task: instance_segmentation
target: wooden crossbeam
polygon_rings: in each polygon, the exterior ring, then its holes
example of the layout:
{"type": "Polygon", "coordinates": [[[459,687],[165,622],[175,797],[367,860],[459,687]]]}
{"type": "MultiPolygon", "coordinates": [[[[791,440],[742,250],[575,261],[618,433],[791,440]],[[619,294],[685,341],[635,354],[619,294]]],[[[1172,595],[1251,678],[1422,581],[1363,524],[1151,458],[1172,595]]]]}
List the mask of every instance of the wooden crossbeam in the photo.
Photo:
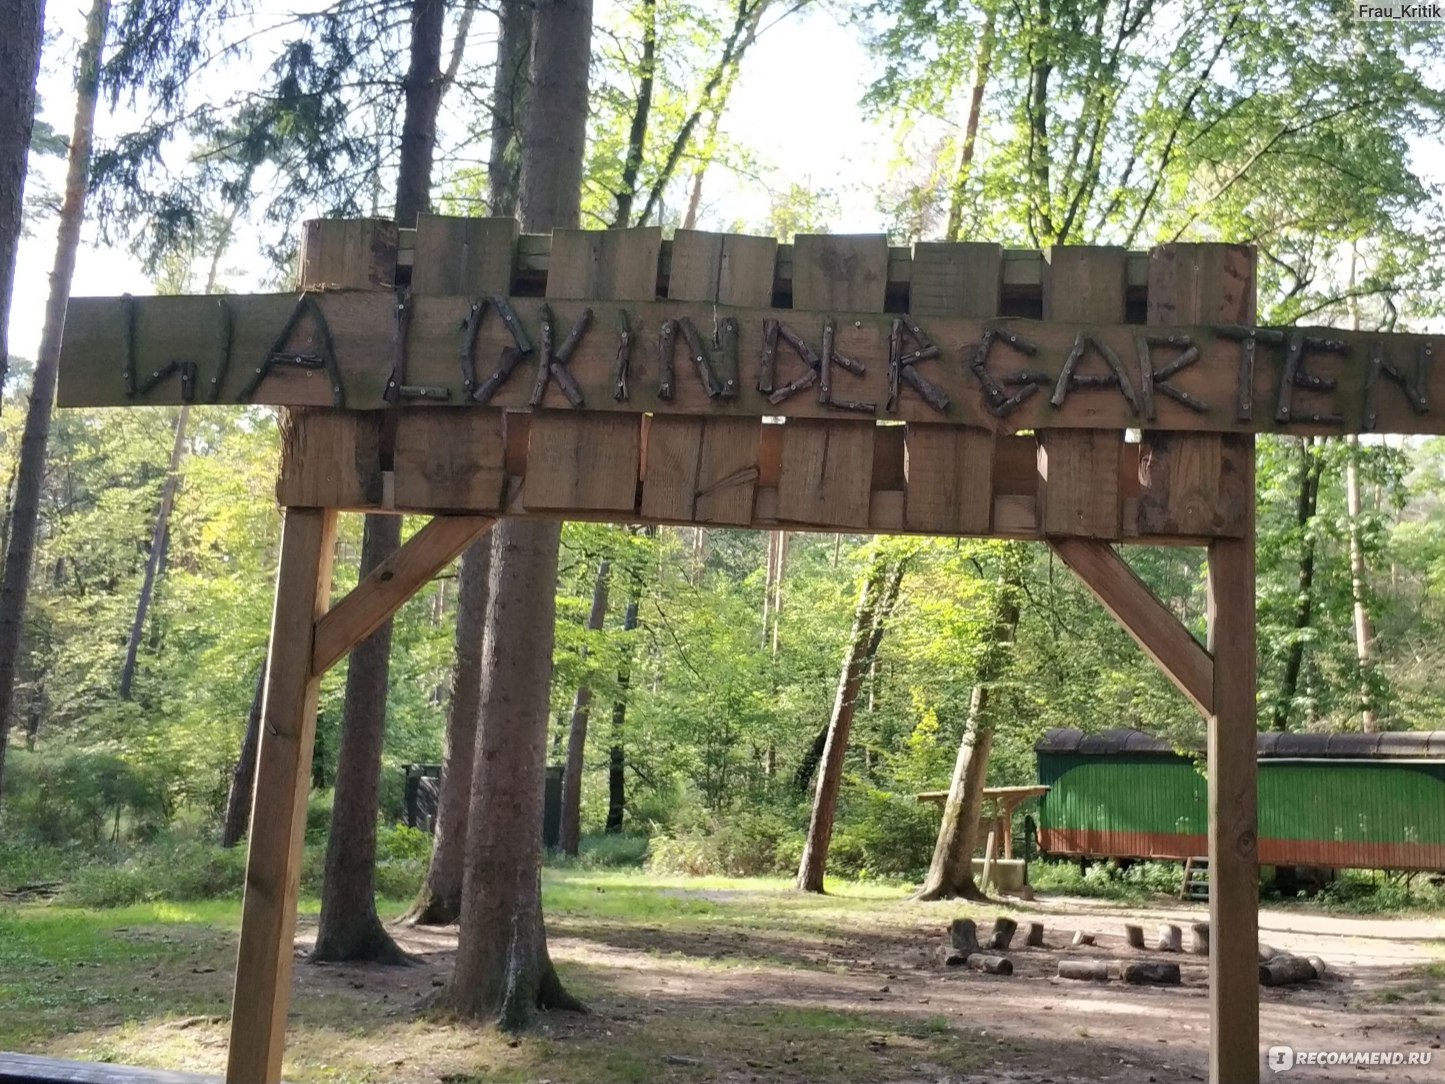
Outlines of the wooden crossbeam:
{"type": "Polygon", "coordinates": [[[378,290],[217,297],[76,298],[68,314],[58,399],[63,406],[158,405],[194,401],[379,409],[391,402],[408,409],[478,406],[665,414],[875,418],[1010,430],[1072,428],[1242,432],[1445,432],[1445,365],[1432,365],[1436,341],[1425,335],[1347,332],[1316,328],[1258,330],[1254,339],[1226,324],[1140,328],[1126,323],[1122,289],[1113,319],[1037,321],[936,316],[914,318],[929,345],[900,351],[894,316],[851,312],[848,296],[834,310],[742,308],[692,301],[485,299],[463,296],[415,296],[401,332],[393,295],[378,290]],[[703,377],[685,330],[690,327],[715,356],[708,364],[736,367],[736,383],[726,388],[703,377]],[[553,379],[541,380],[544,304],[551,313],[557,349],[568,341],[567,361],[552,360],[553,379]],[[762,356],[775,324],[790,333],[773,350],[777,381],[764,379],[762,356]],[[161,379],[168,364],[194,363],[196,380],[161,379]],[[830,378],[831,389],[794,383],[811,369],[830,378]],[[618,358],[630,352],[625,394],[618,395],[618,358]],[[405,356],[405,386],[387,386],[400,354],[405,356]],[[838,362],[820,365],[825,335],[838,362]],[[899,371],[907,378],[895,397],[889,378],[899,371]],[[732,346],[712,339],[734,325],[732,346]],[[665,353],[676,362],[671,380],[664,377],[665,353]],[[622,318],[624,313],[630,349],[622,352],[622,318]]]}
{"type": "Polygon", "coordinates": [[[1214,710],[1214,664],[1208,652],[1109,544],[1083,538],[1052,538],[1049,544],[1061,559],[1170,680],[1207,716],[1214,710]]]}
{"type": "Polygon", "coordinates": [[[378,628],[437,573],[494,524],[494,518],[482,516],[437,516],[426,524],[317,621],[312,650],[312,672],[319,677],[349,651],[378,628]]]}

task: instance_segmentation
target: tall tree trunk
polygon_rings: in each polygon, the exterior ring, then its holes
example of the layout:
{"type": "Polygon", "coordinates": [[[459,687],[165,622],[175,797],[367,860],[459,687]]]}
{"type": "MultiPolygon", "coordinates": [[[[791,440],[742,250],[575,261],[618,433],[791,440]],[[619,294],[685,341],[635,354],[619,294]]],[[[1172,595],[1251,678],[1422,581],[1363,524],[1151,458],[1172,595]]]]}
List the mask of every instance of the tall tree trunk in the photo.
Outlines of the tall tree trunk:
{"type": "Polygon", "coordinates": [[[232,772],[221,836],[221,847],[228,848],[236,846],[247,833],[252,807],[266,673],[266,665],[264,661],[258,672],[256,685],[238,758],[232,772]]]}
{"type": "MultiPolygon", "coordinates": [[[[33,559],[61,343],[83,220],[90,165],[99,76],[109,13],[109,0],[95,0],[87,17],[86,35],[79,54],[75,118],[68,157],[67,177],[43,330],[21,443],[9,540],[0,581],[0,794],[3,786],[6,747],[14,702],[30,572],[33,559]]],[[[23,78],[23,71],[5,74],[7,79],[23,78]]]]}
{"type": "MultiPolygon", "coordinates": [[[[626,800],[625,771],[626,762],[625,741],[626,696],[630,685],[632,655],[635,648],[629,636],[623,646],[617,681],[618,697],[613,704],[608,776],[609,803],[605,831],[611,834],[621,833],[624,824],[626,800]]],[[[628,603],[624,616],[623,633],[635,631],[638,623],[639,602],[635,596],[628,603]]]]}
{"type": "Polygon", "coordinates": [[[625,228],[632,225],[631,217],[640,173],[643,164],[652,102],[656,61],[657,31],[657,0],[642,0],[641,21],[641,53],[638,63],[638,85],[629,131],[620,187],[615,194],[615,211],[611,228],[625,228]]]}
{"type": "Polygon", "coordinates": [[[1004,553],[1004,565],[991,615],[992,630],[980,660],[932,861],[918,900],[933,900],[958,897],[978,900],[987,899],[974,882],[972,867],[994,727],[991,710],[992,688],[1005,674],[1010,666],[1011,648],[1019,624],[1023,568],[1028,555],[1020,544],[1010,543],[1004,553]]]}
{"type": "Polygon", "coordinates": [[[156,580],[161,571],[162,558],[168,547],[169,519],[180,478],[180,463],[184,453],[189,405],[183,405],[177,417],[173,447],[154,524],[152,538],[119,683],[119,697],[128,702],[131,698],[140,643],[156,580]]]}
{"type": "MultiPolygon", "coordinates": [[[[585,675],[575,693],[569,731],[560,816],[559,843],[564,853],[574,857],[578,855],[580,846],[580,816],[581,784],[585,761],[585,744],[590,713],[591,689],[585,675]]],[[[587,626],[587,630],[600,631],[605,624],[611,563],[604,558],[599,565],[587,626]]]]}
{"type": "MultiPolygon", "coordinates": [[[[351,651],[336,769],[336,779],[314,961],[371,961],[399,964],[407,959],[381,923],[375,907],[375,852],[393,624],[389,619],[351,651]]],[[[402,147],[395,206],[397,225],[410,227],[429,206],[436,121],[443,85],[440,64],[445,16],[444,0],[412,0],[409,69],[405,79],[402,147]]],[[[401,539],[401,516],[372,514],[365,517],[360,574],[362,579],[397,550],[401,539]]]]}
{"type": "Polygon", "coordinates": [[[1299,690],[1305,651],[1305,633],[1311,627],[1313,608],[1313,586],[1316,564],[1316,544],[1313,522],[1317,509],[1323,459],[1314,452],[1315,438],[1300,438],[1298,446],[1300,455],[1296,511],[1296,525],[1300,535],[1297,591],[1293,624],[1294,634],[1287,656],[1279,695],[1274,708],[1272,726],[1275,731],[1286,731],[1299,690]]]}
{"type": "MultiPolygon", "coordinates": [[[[439,785],[438,806],[429,869],[417,899],[403,921],[413,925],[442,926],[459,921],[471,802],[471,788],[481,694],[482,665],[492,548],[490,532],[471,545],[460,560],[457,589],[458,596],[451,698],[439,785]]],[[[493,90],[495,112],[489,161],[489,205],[491,215],[505,217],[517,214],[519,187],[517,140],[527,98],[525,60],[530,50],[531,18],[528,6],[511,1],[502,5],[496,81],[493,90]]]]}
{"type": "Polygon", "coordinates": [[[1361,518],[1362,510],[1359,476],[1360,443],[1357,435],[1347,435],[1346,491],[1352,585],[1353,619],[1357,659],[1360,673],[1361,725],[1364,732],[1376,732],[1379,726],[1371,677],[1373,666],[1373,631],[1368,606],[1366,584],[1366,566],[1361,518]]]}
{"type": "Polygon", "coordinates": [[[964,200],[974,155],[983,102],[991,67],[995,36],[995,15],[991,7],[986,15],[979,42],[974,80],[957,170],[951,187],[949,210],[944,240],[957,243],[961,231],[964,200]]]}
{"type": "Polygon", "coordinates": [[[23,200],[36,100],[35,94],[43,34],[44,0],[17,0],[7,6],[4,34],[0,34],[0,72],[7,73],[0,83],[0,388],[4,385],[9,359],[8,325],[17,253],[23,230],[23,200]]]}
{"type": "MultiPolygon", "coordinates": [[[[541,826],[560,525],[505,519],[494,530],[491,594],[486,626],[486,657],[458,949],[453,976],[437,997],[439,1006],[464,1017],[491,1020],[510,1030],[527,1026],[537,1009],[583,1007],[563,989],[548,952],[541,905],[541,826]]],[[[578,227],[588,96],[592,15],[592,0],[537,0],[533,25],[532,88],[522,143],[522,226],[531,232],[578,227]]]]}
{"type": "Polygon", "coordinates": [[[844,659],[829,725],[804,849],[797,878],[798,890],[823,893],[827,855],[831,840],[848,741],[862,680],[876,654],[888,618],[897,599],[904,571],[903,562],[898,562],[890,569],[887,561],[878,556],[861,588],[848,649],[844,659]]]}

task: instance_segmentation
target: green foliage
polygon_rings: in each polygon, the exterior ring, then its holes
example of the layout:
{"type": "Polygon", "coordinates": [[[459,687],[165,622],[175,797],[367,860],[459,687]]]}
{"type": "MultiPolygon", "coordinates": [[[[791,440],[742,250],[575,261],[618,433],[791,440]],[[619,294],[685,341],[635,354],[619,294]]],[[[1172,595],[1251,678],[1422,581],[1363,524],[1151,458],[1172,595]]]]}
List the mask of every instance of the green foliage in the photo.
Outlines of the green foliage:
{"type": "Polygon", "coordinates": [[[12,794],[3,812],[6,835],[41,845],[54,846],[80,841],[94,845],[104,840],[142,839],[154,834],[168,819],[165,779],[159,771],[106,752],[68,751],[54,754],[13,754],[9,759],[12,794]]]}
{"type": "Polygon", "coordinates": [[[1325,908],[1355,914],[1385,914],[1415,911],[1437,913],[1445,909],[1445,886],[1437,876],[1386,874],[1370,871],[1344,870],[1320,892],[1316,902],[1325,908]]]}
{"type": "Polygon", "coordinates": [[[1140,902],[1149,902],[1162,895],[1177,898],[1181,890],[1183,871],[1180,863],[1147,861],[1130,863],[1126,866],[1116,861],[1094,862],[1082,871],[1076,863],[1061,860],[1033,862],[1029,867],[1030,882],[1039,892],[1140,902]]]}

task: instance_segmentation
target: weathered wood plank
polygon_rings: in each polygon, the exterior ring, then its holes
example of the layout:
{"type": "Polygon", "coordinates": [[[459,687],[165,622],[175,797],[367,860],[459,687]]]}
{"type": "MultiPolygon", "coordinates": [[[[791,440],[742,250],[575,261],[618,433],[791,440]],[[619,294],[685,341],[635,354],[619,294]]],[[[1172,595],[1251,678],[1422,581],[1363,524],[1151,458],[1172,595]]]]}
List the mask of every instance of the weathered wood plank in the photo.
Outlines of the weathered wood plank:
{"type": "Polygon", "coordinates": [[[382,505],[383,489],[378,447],[380,412],[343,412],[327,410],[292,410],[283,413],[280,425],[282,451],[276,489],[277,503],[282,507],[312,507],[355,508],[382,505]]]}
{"type": "Polygon", "coordinates": [[[976,242],[964,243],[919,242],[914,246],[912,275],[910,281],[910,313],[921,316],[993,317],[998,313],[1002,285],[1003,249],[998,244],[976,242]]]}
{"type": "Polygon", "coordinates": [[[515,218],[472,218],[424,214],[419,217],[415,235],[416,264],[411,279],[412,292],[421,295],[478,294],[476,293],[510,295],[514,256],[519,227],[515,218]]]}
{"type": "MultiPolygon", "coordinates": [[[[1121,525],[1117,467],[1124,434],[1113,428],[1039,433],[1039,513],[1043,534],[1118,539],[1121,525]]],[[[1054,247],[1047,252],[1043,291],[1045,318],[1055,321],[1110,323],[1124,319],[1126,311],[1125,249],[1094,246],[1054,247]]],[[[1123,399],[1125,387],[1093,389],[1075,387],[1069,372],[1082,376],[1114,375],[1106,359],[1082,330],[1077,334],[1057,381],[1033,398],[1049,396],[1052,403],[1086,400],[1081,409],[1088,409],[1088,402],[1104,396],[1123,399]]]]}
{"type": "Polygon", "coordinates": [[[431,512],[494,511],[503,508],[507,483],[505,421],[501,410],[481,409],[473,411],[403,411],[398,419],[394,455],[393,505],[397,510],[431,512]]]}
{"type": "Polygon", "coordinates": [[[293,956],[298,885],[315,728],[319,680],[311,667],[315,624],[327,612],[336,526],[335,510],[290,507],[285,513],[267,672],[247,866],[226,1078],[228,1084],[274,1084],[280,1079],[293,956]]]}
{"type": "Polygon", "coordinates": [[[815,235],[803,234],[795,237],[793,248],[793,306],[797,309],[813,309],[837,312],[882,312],[885,304],[888,274],[888,249],[886,235],[815,235]]]}
{"type": "Polygon", "coordinates": [[[150,1068],[77,1061],[14,1053],[0,1052],[0,1084],[219,1084],[220,1078],[215,1076],[150,1068]]]}
{"type": "Polygon", "coordinates": [[[686,416],[658,415],[651,418],[647,431],[646,458],[640,512],[645,519],[691,522],[695,513],[699,459],[701,452],[701,419],[686,416]]]}
{"type": "Polygon", "coordinates": [[[523,506],[529,511],[607,511],[630,514],[635,510],[639,477],[641,425],[637,415],[577,415],[556,411],[543,411],[532,416],[529,435],[527,468],[522,491],[523,506]]]}
{"type": "Polygon", "coordinates": [[[394,221],[383,219],[362,219],[346,220],[312,219],[303,224],[299,266],[299,280],[314,290],[378,289],[393,285],[398,247],[398,231],[394,221]]]}
{"type": "MultiPolygon", "coordinates": [[[[591,411],[825,417],[838,413],[817,401],[816,387],[775,404],[756,390],[764,320],[779,319],[819,350],[825,311],[768,309],[672,301],[552,300],[560,335],[590,306],[595,317],[568,365],[591,411]],[[735,399],[711,398],[695,374],[679,363],[673,399],[659,398],[656,377],[657,330],[668,320],[690,317],[701,330],[730,315],[739,321],[739,392],[735,399]],[[642,369],[624,402],[613,399],[617,308],[627,311],[642,369]]],[[[1239,420],[1241,344],[1209,326],[1172,326],[1153,333],[1190,337],[1200,354],[1199,362],[1168,380],[1205,405],[1200,412],[1155,389],[1155,418],[1146,428],[1174,431],[1348,432],[1366,429],[1366,402],[1374,403],[1376,432],[1416,433],[1445,429],[1445,365],[1419,366],[1427,346],[1439,352],[1438,336],[1298,329],[1309,340],[1340,342],[1347,353],[1305,350],[1304,367],[1309,376],[1339,381],[1334,392],[1293,387],[1288,421],[1276,420],[1284,345],[1260,341],[1255,351],[1250,418],[1239,420]],[[1411,396],[1421,372],[1422,413],[1411,396]],[[1318,420],[1328,414],[1341,415],[1338,424],[1318,420]],[[1369,360],[1377,343],[1381,365],[1369,360]]],[[[169,404],[182,401],[180,380],[165,380],[146,393],[126,396],[123,376],[126,343],[132,341],[137,372],[147,373],[178,359],[197,362],[199,388],[207,388],[223,363],[219,337],[222,308],[231,315],[218,401],[289,405],[331,405],[330,385],[320,365],[277,365],[248,399],[242,395],[297,306],[296,294],[224,297],[78,298],[71,305],[61,369],[62,406],[169,404]]],[[[1090,331],[1116,355],[1142,395],[1135,327],[1112,320],[1052,322],[945,317],[918,318],[946,361],[920,369],[950,398],[948,411],[938,412],[910,390],[900,396],[897,419],[930,423],[969,424],[998,430],[1139,427],[1144,421],[1117,387],[1073,389],[1059,408],[1052,405],[1055,383],[1080,331],[1090,331]],[[1024,371],[1040,373],[1045,386],[997,418],[971,365],[985,330],[997,325],[1038,348],[1029,357],[996,340],[987,355],[986,372],[999,383],[1024,371]]],[[[339,291],[312,295],[331,338],[348,408],[381,408],[386,377],[391,372],[394,299],[386,292],[339,291]]],[[[408,340],[408,375],[414,384],[447,388],[448,399],[405,404],[411,409],[464,405],[458,361],[462,325],[471,297],[416,297],[408,340]]],[[[865,374],[835,373],[838,396],[887,404],[890,316],[836,312],[836,351],[864,363],[865,374]]],[[[491,373],[513,341],[500,317],[489,309],[481,323],[473,353],[479,378],[491,373]]],[[[524,410],[532,393],[535,357],[527,357],[487,405],[524,410]]],[[[308,313],[289,340],[293,353],[320,358],[319,322],[308,313]]],[[[538,299],[518,297],[512,303],[533,345],[539,341],[538,299]]],[[[802,373],[803,363],[779,346],[778,375],[802,373]]],[[[1078,368],[1091,377],[1107,374],[1102,359],[1091,349],[1078,368]]],[[[542,405],[571,408],[554,380],[542,405]]]]}
{"type": "Polygon", "coordinates": [[[312,650],[312,672],[321,676],[360,642],[377,629],[434,576],[496,522],[490,516],[435,516],[316,621],[312,650]]]}
{"type": "Polygon", "coordinates": [[[696,500],[692,518],[702,524],[725,525],[746,525],[751,522],[758,475],[758,447],[760,423],[755,418],[703,418],[703,432],[695,484],[696,500]]]}
{"type": "Polygon", "coordinates": [[[828,525],[846,529],[866,528],[869,524],[871,470],[873,458],[874,425],[838,425],[811,419],[790,421],[783,429],[783,443],[778,488],[778,518],[783,522],[814,525],[828,525]]]}
{"type": "Polygon", "coordinates": [[[1209,654],[1110,545],[1095,540],[1075,538],[1052,538],[1049,545],[1171,681],[1207,715],[1214,701],[1214,668],[1209,654]]]}
{"type": "Polygon", "coordinates": [[[639,227],[634,229],[597,231],[564,229],[554,230],[546,293],[550,299],[650,300],[656,296],[657,271],[661,244],[660,227],[639,227]]]}

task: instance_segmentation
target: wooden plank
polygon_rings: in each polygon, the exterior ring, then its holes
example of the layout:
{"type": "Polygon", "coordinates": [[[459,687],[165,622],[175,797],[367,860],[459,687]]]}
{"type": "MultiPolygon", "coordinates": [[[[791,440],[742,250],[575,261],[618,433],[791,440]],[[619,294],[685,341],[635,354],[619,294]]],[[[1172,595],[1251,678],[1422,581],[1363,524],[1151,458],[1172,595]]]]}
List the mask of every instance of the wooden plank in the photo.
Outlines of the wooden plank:
{"type": "MultiPolygon", "coordinates": [[[[1136,524],[1140,533],[1219,536],[1238,536],[1243,528],[1243,509],[1252,496],[1242,488],[1239,464],[1224,457],[1224,443],[1215,435],[1181,435],[1145,432],[1141,443],[1140,474],[1141,491],[1136,524]]],[[[1148,322],[1153,325],[1218,322],[1248,326],[1254,323],[1255,301],[1254,251],[1251,247],[1213,244],[1172,244],[1151,250],[1149,264],[1148,322]]],[[[1191,395],[1205,394],[1197,364],[1172,377],[1169,383],[1191,395]]],[[[1157,359],[1151,349],[1151,370],[1156,370],[1182,351],[1161,351],[1157,359]]]]}
{"type": "Polygon", "coordinates": [[[505,418],[500,410],[481,409],[474,411],[405,411],[398,419],[394,457],[393,507],[399,511],[439,512],[456,511],[499,511],[504,505],[507,483],[505,418]]]}
{"type": "Polygon", "coordinates": [[[1108,543],[1078,538],[1052,538],[1049,545],[1175,685],[1207,715],[1214,702],[1214,665],[1205,649],[1108,543]]]}
{"type": "MultiPolygon", "coordinates": [[[[1259,994],[1257,978],[1258,903],[1256,712],[1257,656],[1254,501],[1249,500],[1242,537],[1214,541],[1209,548],[1210,649],[1214,659],[1214,714],[1209,718],[1207,741],[1211,929],[1220,932],[1210,944],[1210,1080],[1215,1084],[1257,1084],[1259,1077],[1259,994]]],[[[1231,454],[1245,466],[1244,484],[1251,495],[1255,491],[1253,437],[1233,436],[1231,454]]]]}
{"type": "Polygon", "coordinates": [[[869,526],[871,468],[873,459],[874,427],[807,419],[791,421],[783,428],[783,444],[778,486],[778,516],[784,522],[858,529],[869,526]]]}
{"type": "Polygon", "coordinates": [[[282,507],[313,507],[354,508],[380,506],[383,496],[379,451],[379,412],[341,412],[322,410],[295,409],[283,412],[280,424],[281,454],[276,490],[277,503],[282,507]]]}
{"type": "Polygon", "coordinates": [[[519,227],[515,218],[471,218],[424,214],[419,216],[415,236],[416,263],[411,278],[411,290],[418,295],[479,294],[500,294],[504,296],[510,293],[516,240],[519,227]]]}
{"type": "MultiPolygon", "coordinates": [[[[1040,524],[1043,534],[1118,539],[1121,525],[1117,468],[1123,436],[1116,428],[1039,433],[1038,463],[1040,524]]],[[[1098,246],[1054,247],[1047,252],[1043,291],[1045,318],[1060,321],[1113,323],[1126,316],[1125,249],[1098,246]]],[[[1121,398],[1120,388],[1093,390],[1045,389],[1043,393],[1065,391],[1065,401],[1121,398]]],[[[1087,351],[1079,362],[1080,376],[1089,365],[1088,375],[1103,375],[1109,371],[1098,351],[1087,351]]]]}
{"type": "Polygon", "coordinates": [[[611,511],[629,517],[635,512],[640,468],[640,418],[635,415],[580,415],[547,410],[533,415],[529,435],[527,468],[521,502],[527,511],[611,511]]]}
{"type": "Polygon", "coordinates": [[[698,470],[702,438],[702,419],[679,416],[660,415],[652,417],[648,429],[645,469],[639,513],[646,519],[692,521],[696,503],[698,470]]]}
{"type": "Polygon", "coordinates": [[[760,422],[746,418],[709,418],[703,420],[703,431],[696,480],[696,501],[692,517],[697,523],[723,525],[747,525],[751,522],[758,476],[758,447],[760,422]]]}
{"type": "Polygon", "coordinates": [[[0,1084],[219,1084],[220,1077],[193,1073],[171,1071],[147,1067],[135,1067],[60,1059],[24,1054],[0,1052],[0,1084]]]}
{"type": "Polygon", "coordinates": [[[280,1079],[294,947],[297,896],[315,728],[319,680],[311,668],[315,624],[325,613],[329,596],[337,513],[326,509],[290,508],[285,513],[270,643],[247,866],[226,1078],[228,1084],[275,1084],[280,1079]]]}
{"type": "MultiPolygon", "coordinates": [[[[776,404],[756,390],[763,322],[780,319],[819,349],[826,311],[738,307],[674,300],[617,302],[596,298],[550,301],[564,330],[589,306],[596,316],[568,365],[591,411],[807,417],[837,416],[806,391],[776,404]],[[657,330],[665,321],[686,317],[705,329],[724,316],[735,316],[741,329],[739,394],[733,399],[710,398],[696,376],[680,366],[672,400],[660,398],[656,376],[657,330]],[[640,369],[625,401],[613,400],[618,308],[629,314],[640,369]]],[[[173,378],[132,397],[124,393],[126,342],[132,342],[138,374],[181,360],[195,361],[201,390],[218,378],[219,401],[285,405],[330,405],[330,384],[316,365],[278,365],[247,400],[243,394],[297,306],[296,294],[114,299],[76,298],[69,312],[61,368],[62,406],[157,405],[182,402],[181,381],[173,378]],[[224,312],[231,315],[224,356],[219,344],[224,312]]],[[[1180,376],[1205,405],[1200,412],[1158,392],[1152,429],[1173,431],[1366,432],[1365,408],[1373,395],[1375,432],[1417,433],[1445,429],[1445,364],[1419,367],[1426,348],[1444,350],[1439,336],[1300,329],[1301,335],[1342,343],[1342,352],[1305,352],[1306,373],[1339,381],[1332,393],[1294,387],[1289,421],[1275,418],[1284,346],[1261,342],[1256,350],[1249,419],[1239,420],[1241,343],[1208,325],[1158,327],[1158,334],[1188,335],[1200,350],[1200,361],[1180,376]],[[1422,371],[1423,412],[1407,392],[1422,371]],[[1310,419],[1315,413],[1340,415],[1338,423],[1310,419]],[[1368,360],[1377,346],[1383,363],[1378,370],[1368,360]]],[[[930,363],[927,374],[951,400],[945,415],[911,393],[900,396],[896,419],[946,425],[968,424],[1008,432],[1025,429],[1138,427],[1141,418],[1118,388],[1075,389],[1057,409],[1048,390],[995,417],[970,363],[930,363]]],[[[393,366],[394,298],[386,291],[336,291],[312,296],[329,332],[348,408],[381,409],[385,382],[393,366]]],[[[1080,331],[1090,331],[1117,356],[1126,371],[1138,374],[1137,325],[1121,324],[1122,314],[1109,320],[1046,323],[1011,319],[1007,330],[1038,347],[1029,357],[995,341],[986,359],[987,372],[999,382],[1024,370],[1041,373],[1051,390],[1080,331]]],[[[458,333],[471,296],[416,297],[408,339],[408,380],[447,389],[448,400],[407,403],[407,410],[463,406],[458,333]]],[[[841,396],[887,404],[889,316],[852,313],[837,323],[835,348],[866,366],[864,375],[836,374],[841,396]]],[[[972,359],[991,320],[943,316],[918,319],[945,359],[972,359]]],[[[500,317],[490,310],[481,323],[474,351],[480,376],[489,375],[512,340],[500,317]]],[[[499,388],[488,406],[526,409],[536,367],[530,357],[499,388]]],[[[320,323],[309,314],[289,340],[294,351],[320,357],[320,323]]],[[[540,339],[539,298],[514,298],[511,303],[533,344],[540,339]]],[[[571,409],[555,381],[542,406],[571,409]]],[[[1091,376],[1107,372],[1092,349],[1080,367],[1091,376]]],[[[802,372],[802,363],[780,353],[778,372],[802,372]]]]}
{"type": "Polygon", "coordinates": [[[398,609],[495,522],[492,517],[443,515],[433,518],[371,572],[316,622],[312,653],[312,672],[319,677],[355,646],[382,625],[398,609]]]}
{"type": "MultiPolygon", "coordinates": [[[[944,533],[987,533],[991,524],[994,499],[994,435],[988,429],[973,427],[943,429],[937,426],[910,422],[906,427],[907,484],[903,520],[908,529],[944,533]]],[[[914,266],[909,298],[910,313],[919,317],[995,317],[1000,310],[1002,275],[1002,247],[983,243],[950,244],[921,242],[914,248],[914,266]]],[[[945,361],[921,362],[923,376],[936,382],[945,361]]],[[[1031,478],[1035,470],[1032,461],[1028,465],[1031,478]]],[[[917,393],[904,389],[904,397],[917,393]]]]}
{"type": "Polygon", "coordinates": [[[885,234],[839,235],[800,234],[795,237],[793,248],[793,308],[798,309],[815,309],[836,312],[882,312],[885,306],[888,272],[888,246],[885,234]]]}
{"type": "Polygon", "coordinates": [[[771,304],[775,261],[778,246],[775,238],[716,233],[678,229],[672,241],[672,260],[668,291],[668,298],[689,301],[715,301],[721,304],[765,308],[771,304]]]}
{"type": "Polygon", "coordinates": [[[361,219],[347,220],[311,219],[303,224],[299,266],[299,280],[312,290],[378,289],[391,287],[394,281],[399,231],[394,222],[384,219],[361,219]]]}
{"type": "Polygon", "coordinates": [[[657,273],[661,244],[661,227],[640,227],[635,229],[596,231],[561,229],[553,231],[546,291],[547,298],[562,299],[651,300],[657,296],[657,273]]]}
{"type": "Polygon", "coordinates": [[[998,314],[1002,284],[1003,250],[1000,245],[980,242],[960,243],[919,242],[914,245],[909,297],[911,314],[922,316],[992,317],[998,314]]]}

